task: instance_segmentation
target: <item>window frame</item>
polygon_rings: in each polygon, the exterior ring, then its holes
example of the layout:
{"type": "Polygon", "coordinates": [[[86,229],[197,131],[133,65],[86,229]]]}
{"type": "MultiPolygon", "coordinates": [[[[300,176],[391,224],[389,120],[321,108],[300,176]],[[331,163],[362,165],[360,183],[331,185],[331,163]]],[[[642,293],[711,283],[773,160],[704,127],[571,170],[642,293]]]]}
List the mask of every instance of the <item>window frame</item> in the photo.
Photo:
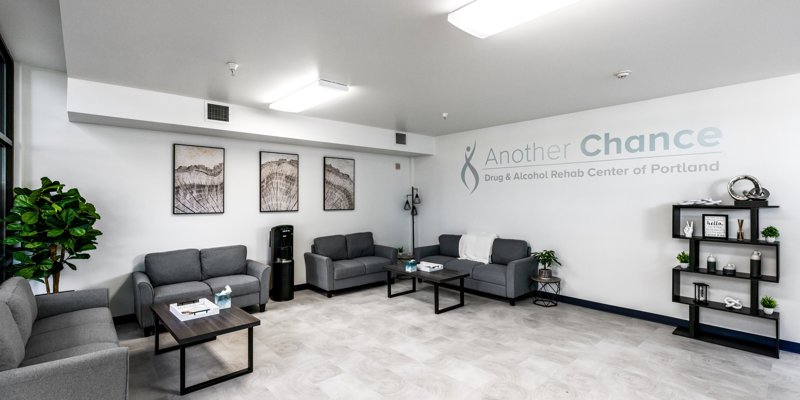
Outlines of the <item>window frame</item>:
{"type": "MultiPolygon", "coordinates": [[[[5,174],[0,181],[5,182],[5,187],[0,188],[3,205],[0,209],[0,217],[4,219],[13,204],[14,152],[13,146],[14,132],[14,102],[15,98],[14,87],[14,60],[0,35],[0,62],[6,66],[3,70],[5,85],[0,88],[1,94],[5,99],[4,106],[0,111],[0,116],[5,122],[4,132],[0,134],[0,148],[5,149],[5,154],[0,153],[1,162],[5,164],[4,169],[5,174]]],[[[0,244],[0,282],[10,277],[10,268],[8,268],[12,263],[11,253],[6,246],[0,244]]],[[[2,236],[3,240],[6,235],[5,224],[3,224],[2,236]]]]}

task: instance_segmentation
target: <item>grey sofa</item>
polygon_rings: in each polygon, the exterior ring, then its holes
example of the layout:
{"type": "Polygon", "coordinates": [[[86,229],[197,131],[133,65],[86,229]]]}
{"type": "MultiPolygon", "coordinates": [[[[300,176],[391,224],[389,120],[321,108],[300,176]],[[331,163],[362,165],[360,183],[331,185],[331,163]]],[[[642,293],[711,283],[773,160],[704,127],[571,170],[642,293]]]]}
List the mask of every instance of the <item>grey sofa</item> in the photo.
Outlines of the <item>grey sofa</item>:
{"type": "Polygon", "coordinates": [[[126,399],[128,390],[128,348],[119,346],[116,332],[108,305],[108,289],[96,289],[68,292],[34,297],[28,281],[14,276],[0,285],[0,399],[126,399]]]}
{"type": "Polygon", "coordinates": [[[306,269],[307,283],[323,290],[329,298],[338,290],[379,282],[386,282],[386,272],[383,267],[397,262],[397,249],[391,247],[374,244],[372,232],[364,232],[345,235],[337,235],[321,237],[314,239],[311,251],[304,254],[306,269]]]}
{"type": "Polygon", "coordinates": [[[444,234],[439,236],[439,244],[415,248],[414,253],[415,260],[443,264],[444,268],[470,274],[464,281],[465,288],[506,298],[513,307],[516,299],[530,293],[529,280],[537,269],[538,265],[536,258],[530,255],[530,248],[525,240],[503,239],[495,239],[493,243],[490,263],[486,264],[475,261],[458,259],[459,255],[459,243],[461,235],[444,234]]]}
{"type": "Polygon", "coordinates": [[[187,249],[147,254],[144,261],[145,272],[133,271],[135,314],[145,336],[153,334],[154,320],[150,305],[155,304],[172,303],[177,301],[211,296],[223,290],[226,285],[230,285],[232,292],[232,304],[238,307],[244,307],[258,304],[263,312],[268,301],[271,267],[262,263],[247,259],[247,248],[241,245],[202,249],[187,249]]]}

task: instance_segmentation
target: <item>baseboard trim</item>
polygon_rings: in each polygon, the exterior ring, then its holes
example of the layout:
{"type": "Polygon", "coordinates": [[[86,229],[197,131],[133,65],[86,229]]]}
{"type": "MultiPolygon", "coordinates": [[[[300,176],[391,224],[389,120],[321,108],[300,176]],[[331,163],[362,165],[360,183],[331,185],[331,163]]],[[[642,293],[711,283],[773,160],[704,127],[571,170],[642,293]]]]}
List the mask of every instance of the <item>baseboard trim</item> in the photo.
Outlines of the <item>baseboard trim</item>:
{"type": "Polygon", "coordinates": [[[300,284],[294,285],[294,291],[308,290],[310,285],[307,283],[303,283],[305,284],[300,284]]]}

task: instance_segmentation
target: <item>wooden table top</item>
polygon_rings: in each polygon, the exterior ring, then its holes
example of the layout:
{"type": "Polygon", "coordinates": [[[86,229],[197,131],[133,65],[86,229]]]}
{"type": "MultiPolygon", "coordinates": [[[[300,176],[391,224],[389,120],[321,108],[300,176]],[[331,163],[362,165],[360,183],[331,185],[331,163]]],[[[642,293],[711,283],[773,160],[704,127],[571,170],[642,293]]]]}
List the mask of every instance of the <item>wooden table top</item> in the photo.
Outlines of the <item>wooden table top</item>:
{"type": "Polygon", "coordinates": [[[179,344],[184,344],[215,337],[227,333],[260,325],[260,320],[247,312],[237,307],[233,306],[229,308],[220,310],[219,314],[195,319],[187,321],[181,321],[169,310],[169,304],[155,304],[150,307],[162,323],[172,335],[179,344]]]}
{"type": "Polygon", "coordinates": [[[426,272],[419,270],[412,272],[406,272],[403,265],[390,265],[385,267],[385,270],[397,273],[403,275],[413,276],[429,282],[439,283],[460,278],[469,277],[470,273],[462,273],[452,270],[445,269],[432,272],[426,272]]]}

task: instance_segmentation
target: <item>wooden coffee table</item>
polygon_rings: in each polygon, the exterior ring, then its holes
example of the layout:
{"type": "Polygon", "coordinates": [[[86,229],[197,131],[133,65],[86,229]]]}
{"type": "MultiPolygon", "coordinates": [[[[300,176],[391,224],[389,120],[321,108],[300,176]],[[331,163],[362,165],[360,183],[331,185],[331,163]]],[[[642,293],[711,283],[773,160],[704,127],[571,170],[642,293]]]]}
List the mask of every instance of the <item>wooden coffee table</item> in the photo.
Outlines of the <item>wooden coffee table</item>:
{"type": "Polygon", "coordinates": [[[434,313],[438,314],[464,306],[464,278],[470,275],[467,273],[461,273],[451,270],[443,270],[432,272],[425,272],[418,270],[414,272],[406,272],[403,265],[390,265],[383,268],[387,271],[387,290],[389,299],[390,298],[416,292],[416,283],[418,278],[421,281],[433,283],[434,287],[434,313]],[[448,281],[452,281],[458,279],[459,281],[460,303],[439,309],[439,288],[440,284],[448,281]],[[395,273],[401,276],[409,276],[417,279],[412,279],[412,289],[392,294],[391,290],[392,280],[391,273],[395,273]]]}
{"type": "Polygon", "coordinates": [[[155,304],[151,306],[155,319],[155,355],[180,349],[180,394],[182,395],[253,372],[253,327],[260,325],[260,320],[239,308],[234,306],[221,310],[219,314],[187,321],[180,321],[169,309],[169,304],[155,304]],[[216,339],[217,336],[237,331],[248,328],[248,367],[222,376],[187,387],[185,377],[185,348],[216,339]],[[159,348],[159,325],[163,325],[176,341],[177,345],[165,348],[159,348]]]}

